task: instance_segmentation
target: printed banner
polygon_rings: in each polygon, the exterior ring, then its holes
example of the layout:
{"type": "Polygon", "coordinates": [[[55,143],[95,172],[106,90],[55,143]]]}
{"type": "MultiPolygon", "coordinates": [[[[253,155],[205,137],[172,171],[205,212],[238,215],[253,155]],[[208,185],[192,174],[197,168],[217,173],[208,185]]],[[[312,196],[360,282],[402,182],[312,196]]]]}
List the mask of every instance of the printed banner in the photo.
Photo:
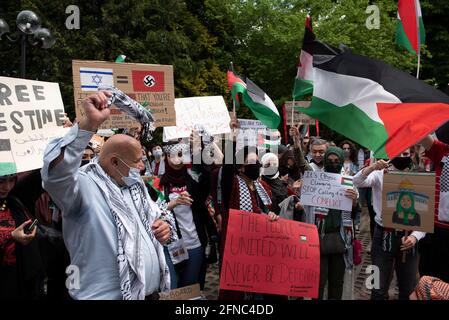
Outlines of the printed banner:
{"type": "Polygon", "coordinates": [[[269,221],[266,215],[245,212],[231,209],[229,215],[226,240],[220,278],[220,288],[230,290],[313,298],[317,298],[320,274],[320,249],[318,233],[315,225],[302,223],[284,219],[273,222],[269,221]]]}

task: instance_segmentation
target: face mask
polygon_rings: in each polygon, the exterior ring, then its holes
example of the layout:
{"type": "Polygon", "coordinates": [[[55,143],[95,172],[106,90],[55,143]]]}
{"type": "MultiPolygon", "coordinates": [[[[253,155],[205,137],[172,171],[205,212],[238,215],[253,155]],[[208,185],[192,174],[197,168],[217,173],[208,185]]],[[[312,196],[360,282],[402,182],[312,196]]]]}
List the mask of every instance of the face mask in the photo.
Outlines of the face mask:
{"type": "Polygon", "coordinates": [[[412,163],[412,159],[409,157],[397,157],[393,159],[392,158],[391,162],[394,166],[396,168],[399,170],[403,170],[410,167],[412,163]]]}
{"type": "Polygon", "coordinates": [[[260,170],[260,163],[258,162],[254,164],[248,164],[244,165],[244,174],[249,178],[252,180],[256,180],[259,176],[260,170]]]}
{"type": "Polygon", "coordinates": [[[89,160],[82,160],[80,166],[81,167],[89,163],[91,161],[89,160]]]}
{"type": "Polygon", "coordinates": [[[160,150],[155,150],[153,153],[154,157],[159,159],[160,158],[162,157],[162,151],[160,150]]]}
{"type": "Polygon", "coordinates": [[[145,162],[147,161],[147,157],[146,156],[142,156],[142,161],[145,162]]]}
{"type": "Polygon", "coordinates": [[[130,169],[129,172],[128,176],[123,176],[119,170],[117,169],[116,169],[119,173],[121,177],[123,182],[129,187],[141,181],[141,179],[140,170],[137,168],[131,167],[126,164],[122,159],[118,158],[123,163],[130,169]]]}
{"type": "Polygon", "coordinates": [[[316,164],[318,167],[322,167],[323,163],[323,161],[319,162],[320,163],[316,162],[313,158],[311,161],[311,162],[316,164]]]}
{"type": "Polygon", "coordinates": [[[348,150],[344,150],[343,153],[345,159],[349,159],[350,155],[350,151],[348,150]]]}
{"type": "Polygon", "coordinates": [[[339,163],[327,163],[325,166],[325,171],[331,173],[337,173],[337,174],[341,173],[342,167],[343,166],[339,163]]]}

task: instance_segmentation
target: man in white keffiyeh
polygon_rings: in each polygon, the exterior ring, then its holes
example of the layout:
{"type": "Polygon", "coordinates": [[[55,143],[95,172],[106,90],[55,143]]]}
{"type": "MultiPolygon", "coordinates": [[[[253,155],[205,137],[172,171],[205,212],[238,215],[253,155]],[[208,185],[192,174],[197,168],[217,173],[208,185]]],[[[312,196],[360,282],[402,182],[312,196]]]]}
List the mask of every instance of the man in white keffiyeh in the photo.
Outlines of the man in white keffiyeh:
{"type": "Polygon", "coordinates": [[[162,245],[170,238],[171,226],[166,222],[168,213],[163,211],[151,200],[140,176],[140,171],[143,167],[140,143],[131,137],[124,135],[115,135],[105,143],[99,157],[79,169],[84,148],[98,128],[109,116],[108,99],[112,95],[104,90],[85,98],[84,104],[85,115],[69,132],[65,137],[51,141],[47,147],[44,157],[44,165],[41,172],[44,187],[62,211],[64,240],[70,254],[72,267],[78,271],[72,275],[80,278],[68,282],[70,295],[75,299],[122,299],[129,300],[157,299],[159,291],[168,291],[170,287],[170,279],[162,245]]]}

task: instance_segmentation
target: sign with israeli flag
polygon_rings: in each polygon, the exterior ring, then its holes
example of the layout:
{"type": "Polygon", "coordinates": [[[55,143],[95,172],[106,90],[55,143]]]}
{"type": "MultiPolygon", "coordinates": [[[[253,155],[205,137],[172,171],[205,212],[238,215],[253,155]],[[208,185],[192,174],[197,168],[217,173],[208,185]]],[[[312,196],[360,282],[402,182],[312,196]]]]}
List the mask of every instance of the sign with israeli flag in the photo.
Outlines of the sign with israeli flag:
{"type": "Polygon", "coordinates": [[[81,87],[82,91],[97,91],[99,85],[109,85],[114,86],[113,75],[113,69],[105,68],[96,68],[80,67],[80,75],[81,87]]]}

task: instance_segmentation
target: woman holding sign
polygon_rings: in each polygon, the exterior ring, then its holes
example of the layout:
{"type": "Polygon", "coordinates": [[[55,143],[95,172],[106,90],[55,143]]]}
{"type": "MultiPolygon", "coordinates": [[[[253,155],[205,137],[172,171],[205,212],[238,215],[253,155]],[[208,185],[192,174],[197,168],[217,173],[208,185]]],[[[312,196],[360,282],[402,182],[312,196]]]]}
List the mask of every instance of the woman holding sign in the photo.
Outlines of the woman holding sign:
{"type": "MultiPolygon", "coordinates": [[[[234,153],[225,151],[225,159],[222,171],[221,183],[223,212],[222,213],[222,229],[220,255],[220,259],[223,255],[226,239],[227,225],[229,214],[229,209],[235,209],[260,214],[266,214],[268,219],[275,222],[279,218],[272,210],[272,196],[270,187],[263,181],[259,180],[261,166],[258,156],[256,147],[245,146],[236,153],[232,160],[226,159],[226,156],[234,153]]],[[[220,290],[219,297],[220,300],[252,300],[262,295],[238,291],[224,290],[220,290]]],[[[232,147],[235,151],[235,141],[237,134],[236,130],[239,126],[238,121],[235,117],[231,117],[231,127],[233,130],[233,141],[228,141],[226,148],[232,147]]],[[[264,294],[263,298],[272,297],[264,294]]]]}
{"type": "MultiPolygon", "coordinates": [[[[314,221],[317,226],[320,237],[320,272],[319,299],[323,299],[326,283],[328,283],[328,300],[342,300],[345,270],[353,267],[353,256],[352,252],[353,234],[353,229],[352,212],[348,211],[319,207],[304,206],[306,214],[306,222],[314,221]]],[[[341,173],[344,161],[343,150],[334,146],[330,146],[327,150],[324,157],[324,172],[339,174],[341,173]]],[[[353,200],[352,211],[356,209],[358,195],[355,189],[346,189],[345,196],[353,200]]]]}

